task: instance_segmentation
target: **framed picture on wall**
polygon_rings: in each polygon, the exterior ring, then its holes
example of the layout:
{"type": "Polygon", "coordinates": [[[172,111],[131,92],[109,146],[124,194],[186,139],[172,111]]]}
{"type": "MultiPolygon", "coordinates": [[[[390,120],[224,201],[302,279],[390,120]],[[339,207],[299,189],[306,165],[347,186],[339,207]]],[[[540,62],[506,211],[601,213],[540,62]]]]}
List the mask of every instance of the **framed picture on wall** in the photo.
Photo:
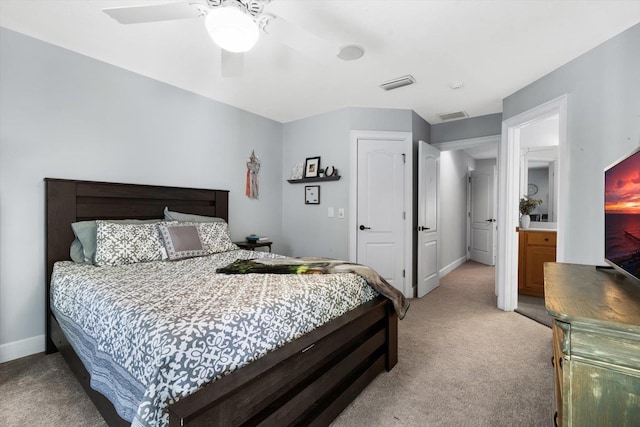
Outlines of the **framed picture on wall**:
{"type": "Polygon", "coordinates": [[[316,157],[306,158],[305,164],[304,177],[306,178],[310,178],[319,177],[320,160],[320,156],[316,157]]]}
{"type": "Polygon", "coordinates": [[[320,204],[320,186],[316,185],[312,186],[305,186],[305,204],[320,204]]]}

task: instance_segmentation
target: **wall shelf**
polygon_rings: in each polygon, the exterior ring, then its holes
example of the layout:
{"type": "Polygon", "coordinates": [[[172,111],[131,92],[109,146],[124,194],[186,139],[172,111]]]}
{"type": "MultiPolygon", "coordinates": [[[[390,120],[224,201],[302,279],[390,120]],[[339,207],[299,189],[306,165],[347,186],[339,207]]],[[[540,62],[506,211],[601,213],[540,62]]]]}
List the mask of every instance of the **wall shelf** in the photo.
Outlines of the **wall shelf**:
{"type": "Polygon", "coordinates": [[[335,181],[339,180],[342,176],[331,176],[329,177],[325,177],[305,178],[297,179],[291,180],[293,179],[289,179],[286,181],[293,184],[302,183],[320,182],[325,181],[335,181]]]}

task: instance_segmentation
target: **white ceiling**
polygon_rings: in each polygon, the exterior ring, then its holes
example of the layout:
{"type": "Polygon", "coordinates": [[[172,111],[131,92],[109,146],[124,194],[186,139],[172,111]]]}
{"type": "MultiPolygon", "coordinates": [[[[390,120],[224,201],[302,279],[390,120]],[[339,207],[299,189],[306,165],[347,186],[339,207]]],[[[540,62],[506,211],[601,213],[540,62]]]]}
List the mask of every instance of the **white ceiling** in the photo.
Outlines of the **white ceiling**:
{"type": "Polygon", "coordinates": [[[243,77],[223,78],[220,73],[220,51],[209,38],[202,18],[131,25],[121,25],[102,12],[102,8],[126,5],[164,3],[156,0],[121,1],[77,0],[65,1],[0,0],[0,25],[7,28],[269,118],[282,123],[349,106],[412,109],[432,124],[441,122],[437,114],[463,110],[473,117],[502,111],[502,99],[640,21],[640,1],[506,0],[493,1],[347,0],[273,0],[264,9],[336,44],[358,43],[367,50],[361,60],[346,62],[333,57],[321,58],[301,54],[265,34],[246,58],[243,77]],[[378,83],[407,74],[413,75],[418,84],[389,92],[379,89],[378,83]],[[456,91],[449,88],[451,82],[464,82],[463,88],[456,91]]]}
{"type": "Polygon", "coordinates": [[[496,159],[498,156],[498,145],[494,143],[488,143],[469,148],[464,149],[465,154],[466,153],[471,157],[477,160],[490,159],[496,159]]]}

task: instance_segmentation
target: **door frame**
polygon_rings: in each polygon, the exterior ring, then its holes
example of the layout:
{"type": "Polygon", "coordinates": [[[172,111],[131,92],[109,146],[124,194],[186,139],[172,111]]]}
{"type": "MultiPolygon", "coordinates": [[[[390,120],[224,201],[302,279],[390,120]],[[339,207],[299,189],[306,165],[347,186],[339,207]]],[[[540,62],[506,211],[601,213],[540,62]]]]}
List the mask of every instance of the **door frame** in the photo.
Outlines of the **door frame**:
{"type": "Polygon", "coordinates": [[[413,204],[414,194],[414,162],[412,132],[367,131],[361,130],[351,130],[350,135],[350,164],[349,214],[349,262],[356,262],[357,252],[357,199],[358,191],[357,184],[358,168],[357,157],[358,139],[365,139],[395,141],[404,145],[405,151],[404,205],[405,219],[403,238],[404,242],[403,262],[405,273],[404,282],[402,291],[405,296],[410,298],[414,297],[414,266],[413,262],[414,244],[413,222],[414,218],[414,208],[413,204]]]}
{"type": "Polygon", "coordinates": [[[559,138],[557,167],[559,172],[556,176],[558,193],[556,210],[557,220],[557,262],[563,262],[565,258],[565,219],[566,212],[562,195],[569,189],[563,187],[563,183],[568,183],[569,172],[567,122],[568,95],[565,94],[510,118],[502,122],[502,142],[499,147],[498,168],[498,255],[496,269],[497,291],[497,307],[505,311],[512,311],[517,308],[518,292],[518,237],[516,230],[519,221],[520,163],[520,130],[532,122],[555,114],[559,115],[559,138]]]}

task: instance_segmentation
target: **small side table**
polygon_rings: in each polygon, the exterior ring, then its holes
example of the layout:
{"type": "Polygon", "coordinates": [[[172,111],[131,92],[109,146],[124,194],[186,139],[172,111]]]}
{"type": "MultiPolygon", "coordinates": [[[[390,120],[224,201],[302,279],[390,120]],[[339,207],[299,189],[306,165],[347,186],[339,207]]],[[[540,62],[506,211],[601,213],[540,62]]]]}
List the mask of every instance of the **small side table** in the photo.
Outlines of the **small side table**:
{"type": "Polygon", "coordinates": [[[253,251],[258,247],[268,247],[269,251],[270,252],[271,252],[271,248],[272,242],[270,241],[251,242],[245,241],[242,241],[238,242],[234,242],[236,245],[243,249],[245,249],[253,251]]]}

